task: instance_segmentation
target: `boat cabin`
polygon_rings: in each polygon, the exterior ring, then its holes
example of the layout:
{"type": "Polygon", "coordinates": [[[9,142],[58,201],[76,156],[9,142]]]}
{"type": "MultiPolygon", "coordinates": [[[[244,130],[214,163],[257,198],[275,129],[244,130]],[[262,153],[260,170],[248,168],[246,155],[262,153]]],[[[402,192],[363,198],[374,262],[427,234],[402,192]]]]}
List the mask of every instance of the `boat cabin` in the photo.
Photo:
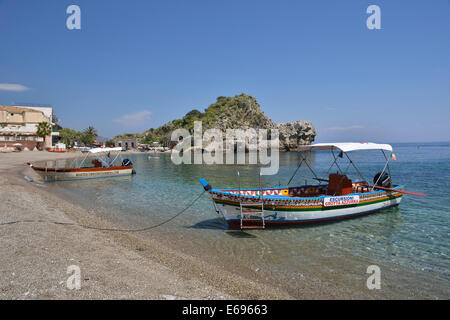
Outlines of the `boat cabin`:
{"type": "Polygon", "coordinates": [[[287,196],[296,197],[314,197],[327,195],[332,196],[337,196],[346,195],[356,193],[370,192],[370,188],[366,187],[367,183],[363,181],[359,181],[353,182],[345,175],[339,174],[330,174],[329,177],[328,184],[312,186],[308,186],[292,187],[286,189],[282,189],[282,194],[287,196]]]}

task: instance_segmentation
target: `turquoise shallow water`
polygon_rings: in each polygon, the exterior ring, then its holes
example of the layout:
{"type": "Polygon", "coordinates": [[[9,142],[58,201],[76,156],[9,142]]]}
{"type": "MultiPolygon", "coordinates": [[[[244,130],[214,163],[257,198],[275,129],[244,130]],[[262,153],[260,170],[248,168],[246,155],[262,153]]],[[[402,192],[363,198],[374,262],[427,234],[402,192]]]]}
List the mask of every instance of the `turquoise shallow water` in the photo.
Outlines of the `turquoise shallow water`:
{"type": "MultiPolygon", "coordinates": [[[[427,199],[405,195],[399,207],[363,217],[337,222],[301,227],[234,232],[228,231],[224,222],[215,212],[210,199],[206,194],[190,209],[176,219],[145,235],[164,239],[182,250],[225,265],[229,269],[258,274],[268,281],[280,284],[288,289],[292,295],[301,295],[297,291],[305,277],[313,277],[315,282],[330,283],[355,297],[365,296],[406,298],[410,297],[449,298],[449,259],[450,143],[412,143],[393,145],[398,161],[390,161],[393,183],[406,185],[406,190],[427,193],[427,199]],[[365,286],[366,268],[369,264],[379,265],[383,273],[382,290],[375,293],[369,292],[365,286]]],[[[255,165],[173,165],[169,155],[162,154],[157,158],[148,158],[148,154],[128,155],[133,162],[137,172],[136,176],[65,182],[48,183],[49,188],[57,189],[85,206],[99,209],[104,216],[131,227],[141,227],[158,223],[177,213],[192,199],[203,190],[197,178],[206,178],[213,187],[237,187],[236,170],[241,172],[241,185],[249,187],[257,186],[259,168],[255,165]]],[[[280,168],[278,175],[262,177],[265,186],[285,185],[296,168],[299,155],[294,153],[280,153],[280,168]]],[[[350,154],[368,181],[384,166],[382,153],[369,151],[350,154]]],[[[325,176],[331,162],[330,152],[315,153],[310,160],[319,176],[325,176]]],[[[306,168],[301,168],[291,185],[312,183],[311,174],[306,168]]],[[[349,177],[358,178],[356,171],[349,167],[349,177]]]]}

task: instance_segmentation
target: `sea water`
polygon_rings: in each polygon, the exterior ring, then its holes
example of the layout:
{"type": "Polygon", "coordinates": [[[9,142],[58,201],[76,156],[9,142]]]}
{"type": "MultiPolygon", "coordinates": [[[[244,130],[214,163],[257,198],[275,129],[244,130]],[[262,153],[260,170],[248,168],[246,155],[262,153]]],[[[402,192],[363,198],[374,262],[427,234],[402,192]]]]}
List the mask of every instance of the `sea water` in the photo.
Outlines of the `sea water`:
{"type": "MultiPolygon", "coordinates": [[[[329,297],[371,298],[449,298],[449,259],[450,143],[404,143],[393,145],[397,161],[390,160],[389,165],[393,183],[404,185],[406,190],[426,193],[428,198],[404,195],[400,206],[354,219],[295,227],[245,231],[228,230],[226,223],[215,211],[209,195],[205,194],[190,208],[169,223],[143,233],[144,237],[156,238],[182,251],[218,264],[231,271],[247,274],[282,287],[295,297],[304,297],[308,282],[321,287],[325,293],[322,297],[327,298],[327,289],[343,294],[329,297]],[[368,265],[378,265],[381,271],[381,290],[369,290],[366,285],[368,265]]],[[[126,155],[133,163],[137,174],[132,176],[48,183],[49,188],[57,189],[87,207],[93,208],[103,216],[133,229],[159,224],[182,210],[203,191],[199,178],[205,178],[213,188],[252,187],[259,187],[259,165],[173,165],[169,154],[160,154],[158,158],[149,158],[147,154],[126,155]]],[[[363,178],[370,183],[377,172],[383,170],[385,159],[380,151],[349,152],[359,172],[335,152],[339,167],[353,180],[363,178]]],[[[296,152],[280,153],[280,167],[277,175],[262,177],[261,184],[265,186],[285,186],[298,166],[300,154],[296,152]]],[[[336,165],[329,168],[334,159],[330,151],[321,151],[308,156],[308,162],[319,177],[326,178],[328,174],[338,170],[336,165]]],[[[317,183],[308,167],[302,165],[289,186],[317,183]]]]}

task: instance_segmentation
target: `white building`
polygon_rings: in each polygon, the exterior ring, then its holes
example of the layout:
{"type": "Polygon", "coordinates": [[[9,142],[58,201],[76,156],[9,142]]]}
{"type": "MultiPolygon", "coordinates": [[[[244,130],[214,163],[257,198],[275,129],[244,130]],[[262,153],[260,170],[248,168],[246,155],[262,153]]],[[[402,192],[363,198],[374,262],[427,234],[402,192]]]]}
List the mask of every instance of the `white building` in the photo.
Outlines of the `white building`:
{"type": "Polygon", "coordinates": [[[19,145],[31,149],[37,146],[46,148],[51,147],[51,135],[47,136],[44,138],[37,136],[37,125],[41,122],[48,122],[51,126],[52,124],[53,109],[51,107],[17,106],[4,106],[0,105],[0,147],[10,147],[19,145]]]}

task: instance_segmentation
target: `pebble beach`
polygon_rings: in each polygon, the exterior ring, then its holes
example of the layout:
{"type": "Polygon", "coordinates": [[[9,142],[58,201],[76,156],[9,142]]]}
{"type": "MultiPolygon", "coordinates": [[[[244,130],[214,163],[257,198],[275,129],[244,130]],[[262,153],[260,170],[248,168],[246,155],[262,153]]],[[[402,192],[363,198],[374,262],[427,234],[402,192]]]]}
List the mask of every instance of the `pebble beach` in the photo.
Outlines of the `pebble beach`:
{"type": "Polygon", "coordinates": [[[1,227],[0,266],[0,299],[232,299],[291,298],[288,294],[276,288],[268,287],[225,271],[221,271],[219,267],[173,250],[161,244],[130,233],[100,231],[72,225],[61,225],[45,222],[52,221],[83,224],[98,227],[114,228],[114,225],[97,217],[93,214],[47,191],[46,187],[26,164],[29,161],[61,159],[67,158],[68,154],[60,154],[44,152],[23,152],[19,153],[0,154],[0,184],[2,188],[0,195],[0,219],[1,227]],[[67,281],[70,276],[66,271],[70,265],[79,266],[81,273],[81,289],[71,290],[67,288],[67,281]],[[25,222],[30,220],[42,222],[25,222]]]}

